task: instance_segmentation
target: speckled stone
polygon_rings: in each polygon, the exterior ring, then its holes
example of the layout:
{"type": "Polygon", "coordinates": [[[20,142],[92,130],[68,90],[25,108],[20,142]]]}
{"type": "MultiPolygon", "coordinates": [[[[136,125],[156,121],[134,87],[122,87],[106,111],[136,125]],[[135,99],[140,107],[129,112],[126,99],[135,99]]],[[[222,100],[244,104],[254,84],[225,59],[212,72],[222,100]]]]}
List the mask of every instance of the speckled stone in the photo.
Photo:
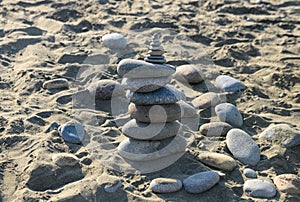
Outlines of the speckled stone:
{"type": "Polygon", "coordinates": [[[215,111],[217,116],[220,121],[225,122],[229,124],[234,127],[242,127],[243,123],[243,118],[239,111],[235,106],[230,103],[223,103],[221,104],[220,104],[215,107],[215,111]]]}
{"type": "Polygon", "coordinates": [[[257,174],[256,173],[253,169],[247,168],[245,168],[243,172],[244,175],[248,178],[257,178],[257,174]]]}
{"type": "Polygon", "coordinates": [[[124,78],[122,81],[122,86],[126,89],[130,90],[132,92],[139,92],[143,93],[150,92],[154,91],[164,86],[171,81],[172,76],[169,76],[167,77],[146,78],[124,78]]]}
{"type": "Polygon", "coordinates": [[[141,122],[150,123],[162,123],[180,120],[181,116],[181,110],[180,105],[176,103],[172,104],[154,105],[135,105],[134,103],[130,103],[129,108],[128,106],[128,111],[131,115],[131,118],[135,119],[141,122]]]}
{"type": "Polygon", "coordinates": [[[155,91],[147,93],[139,93],[137,92],[133,93],[132,97],[131,98],[131,102],[132,102],[138,105],[146,105],[165,104],[172,104],[180,100],[186,99],[185,98],[184,93],[169,85],[165,86],[167,87],[163,87],[155,91]]]}
{"type": "Polygon", "coordinates": [[[117,71],[120,77],[131,78],[147,78],[164,77],[172,75],[176,70],[173,66],[165,64],[154,64],[139,60],[129,59],[124,59],[118,64],[117,71]]]}
{"type": "Polygon", "coordinates": [[[55,79],[47,81],[43,83],[43,88],[50,90],[55,89],[67,88],[69,87],[68,80],[63,78],[58,78],[60,79],[55,79]]]}
{"type": "Polygon", "coordinates": [[[127,47],[127,42],[125,38],[122,34],[116,33],[110,33],[112,34],[107,34],[102,37],[103,45],[111,49],[123,49],[127,47]]]}
{"type": "Polygon", "coordinates": [[[224,122],[211,122],[209,123],[208,123],[201,125],[199,130],[201,134],[202,134],[206,136],[226,136],[227,132],[231,129],[232,129],[232,126],[224,122]]]}
{"type": "Polygon", "coordinates": [[[85,135],[85,133],[84,128],[80,122],[76,121],[70,121],[62,125],[58,128],[58,131],[59,133],[66,142],[68,142],[72,143],[77,144],[81,143],[85,135]]]}
{"type": "Polygon", "coordinates": [[[194,84],[202,82],[204,80],[203,77],[204,77],[202,72],[200,68],[194,65],[189,64],[187,65],[183,65],[179,66],[176,68],[175,79],[180,81],[185,82],[192,84],[194,84]]]}
{"type": "Polygon", "coordinates": [[[259,135],[259,138],[264,138],[272,142],[272,144],[276,144],[281,145],[287,148],[293,147],[299,145],[300,143],[300,132],[290,127],[289,125],[285,124],[275,124],[277,125],[272,125],[270,126],[259,135]]]}
{"type": "Polygon", "coordinates": [[[222,103],[222,99],[221,99],[219,94],[217,93],[212,92],[208,92],[203,94],[198,97],[195,98],[192,102],[192,103],[195,108],[202,109],[213,107],[221,103],[222,103]]]}
{"type": "Polygon", "coordinates": [[[198,157],[201,162],[209,166],[210,166],[223,170],[228,171],[232,171],[236,166],[236,161],[231,157],[227,155],[218,153],[210,152],[205,152],[200,154],[199,153],[198,157]]]}
{"type": "Polygon", "coordinates": [[[182,188],[182,184],[181,180],[176,179],[164,178],[157,178],[153,180],[152,180],[149,187],[153,192],[158,193],[171,193],[180,191],[182,188]]]}
{"type": "Polygon", "coordinates": [[[239,160],[243,163],[249,165],[254,166],[259,162],[260,158],[260,151],[258,146],[254,140],[253,141],[252,137],[245,132],[239,129],[231,129],[227,134],[226,139],[226,143],[228,148],[233,155],[233,156],[239,160]]]}
{"type": "Polygon", "coordinates": [[[67,153],[59,153],[57,154],[53,154],[52,157],[53,162],[57,165],[61,167],[66,166],[73,166],[78,164],[79,162],[79,160],[75,155],[67,153]]]}
{"type": "Polygon", "coordinates": [[[240,92],[246,89],[246,86],[240,81],[230,76],[224,75],[219,75],[216,79],[215,83],[216,87],[225,92],[240,92]]]}
{"type": "Polygon", "coordinates": [[[296,194],[300,195],[300,177],[294,174],[283,174],[276,176],[274,179],[274,183],[279,191],[291,194],[296,194]]]}
{"type": "Polygon", "coordinates": [[[270,182],[263,180],[257,179],[253,179],[251,180],[247,180],[244,184],[243,189],[246,195],[251,197],[258,198],[271,198],[275,196],[277,191],[276,190],[275,186],[270,182]]]}
{"type": "Polygon", "coordinates": [[[124,89],[121,84],[116,81],[107,79],[103,79],[92,83],[89,85],[88,90],[91,96],[94,96],[96,100],[109,100],[113,98],[111,97],[124,96],[125,96],[125,92],[124,89]]]}
{"type": "Polygon", "coordinates": [[[204,171],[190,176],[183,181],[184,189],[188,192],[194,194],[202,193],[203,192],[208,190],[218,183],[220,179],[219,175],[215,172],[209,171],[204,171]]]}
{"type": "Polygon", "coordinates": [[[128,122],[122,127],[122,131],[125,136],[136,139],[141,140],[160,140],[175,136],[178,132],[181,126],[181,125],[178,121],[163,123],[150,123],[152,124],[147,123],[139,122],[135,119],[132,119],[132,120],[128,122]]]}

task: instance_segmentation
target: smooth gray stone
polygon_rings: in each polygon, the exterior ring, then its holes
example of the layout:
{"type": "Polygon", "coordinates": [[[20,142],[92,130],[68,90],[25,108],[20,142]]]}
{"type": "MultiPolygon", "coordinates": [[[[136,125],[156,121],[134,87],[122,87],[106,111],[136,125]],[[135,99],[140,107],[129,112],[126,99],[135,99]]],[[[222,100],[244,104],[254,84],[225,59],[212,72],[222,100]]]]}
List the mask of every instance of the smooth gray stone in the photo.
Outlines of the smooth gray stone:
{"type": "Polygon", "coordinates": [[[276,190],[275,185],[267,181],[263,180],[255,179],[251,179],[253,180],[247,180],[244,184],[243,189],[246,195],[251,197],[258,198],[271,198],[275,196],[277,191],[276,190]]]}
{"type": "Polygon", "coordinates": [[[172,104],[180,100],[186,99],[184,93],[178,90],[172,86],[168,85],[166,86],[161,88],[155,91],[147,93],[139,93],[137,92],[133,93],[133,94],[130,101],[138,105],[145,105],[164,104],[172,104]]]}
{"type": "Polygon", "coordinates": [[[153,123],[149,124],[147,123],[139,122],[135,119],[133,119],[125,124],[122,128],[122,133],[126,136],[134,139],[141,140],[160,140],[175,136],[177,135],[181,126],[181,125],[178,121],[165,123],[153,123]]]}
{"type": "Polygon", "coordinates": [[[166,61],[164,56],[155,56],[147,55],[144,60],[147,62],[151,63],[164,64],[166,61]]]}
{"type": "Polygon", "coordinates": [[[206,136],[226,136],[227,132],[231,129],[232,129],[232,126],[224,122],[210,122],[212,123],[208,123],[201,125],[199,130],[201,134],[205,135],[206,136]]]}
{"type": "Polygon", "coordinates": [[[184,118],[192,118],[198,116],[196,109],[191,105],[186,102],[182,100],[178,101],[177,104],[179,104],[181,108],[181,117],[184,118]]]}
{"type": "Polygon", "coordinates": [[[198,97],[195,98],[192,102],[192,103],[195,108],[202,109],[213,107],[223,102],[219,94],[217,93],[212,92],[208,92],[203,94],[198,97]]]}
{"type": "Polygon", "coordinates": [[[254,166],[259,162],[260,158],[260,151],[258,146],[254,140],[253,141],[252,137],[245,132],[239,129],[231,129],[227,134],[226,139],[226,143],[228,148],[233,155],[233,156],[239,160],[244,164],[254,166]]]}
{"type": "Polygon", "coordinates": [[[285,124],[278,124],[274,125],[271,125],[266,129],[259,135],[259,138],[264,138],[270,141],[274,144],[278,144],[288,148],[296,146],[300,144],[300,132],[290,127],[289,125],[285,124]]]}
{"type": "Polygon", "coordinates": [[[238,80],[233,78],[233,77],[225,75],[221,75],[217,77],[215,83],[216,87],[225,92],[241,92],[246,89],[246,87],[242,82],[238,80]]]}
{"type": "Polygon", "coordinates": [[[164,54],[164,50],[149,50],[148,53],[149,55],[154,56],[160,56],[164,54]]]}
{"type": "Polygon", "coordinates": [[[236,166],[237,165],[235,160],[231,157],[227,155],[218,153],[210,152],[206,152],[199,154],[198,157],[201,162],[209,166],[210,166],[223,170],[228,171],[232,171],[236,166]]]}
{"type": "Polygon", "coordinates": [[[74,166],[79,163],[79,160],[75,155],[67,153],[60,153],[56,154],[53,154],[52,157],[53,162],[57,165],[62,167],[65,166],[74,166]]]}
{"type": "Polygon", "coordinates": [[[218,183],[220,179],[219,175],[215,172],[209,171],[204,171],[190,176],[183,181],[184,188],[187,192],[195,194],[201,193],[208,190],[218,183]]]}
{"type": "Polygon", "coordinates": [[[242,127],[243,123],[243,118],[239,111],[235,106],[230,103],[223,103],[216,106],[215,109],[216,114],[220,121],[225,122],[233,126],[234,127],[242,127]]]}
{"type": "Polygon", "coordinates": [[[47,81],[43,83],[43,88],[50,90],[55,89],[67,88],[69,87],[68,80],[63,78],[58,78],[60,79],[55,79],[47,81]]]}
{"type": "Polygon", "coordinates": [[[203,73],[200,68],[194,65],[189,64],[187,65],[182,65],[177,67],[176,70],[175,79],[181,81],[186,82],[192,84],[200,83],[201,82],[204,80],[204,76],[203,73]]]}
{"type": "Polygon", "coordinates": [[[107,79],[103,79],[92,83],[89,85],[88,90],[91,96],[94,96],[96,100],[109,100],[113,98],[113,97],[124,96],[125,96],[125,91],[122,85],[116,81],[107,79]]]}
{"type": "Polygon", "coordinates": [[[162,65],[149,63],[141,60],[128,59],[124,59],[118,64],[117,71],[120,77],[131,78],[148,78],[163,77],[172,75],[176,70],[174,66],[165,64],[162,65]]]}
{"type": "Polygon", "coordinates": [[[58,128],[58,131],[59,133],[66,142],[68,142],[72,143],[77,144],[81,143],[85,135],[85,131],[84,128],[80,122],[76,121],[70,121],[62,125],[58,128]]]}
{"type": "Polygon", "coordinates": [[[253,169],[247,168],[245,168],[243,172],[244,175],[249,178],[257,178],[257,174],[256,173],[253,169]]]}
{"type": "Polygon", "coordinates": [[[102,37],[103,45],[111,49],[123,49],[127,47],[127,42],[125,38],[122,34],[116,33],[110,33],[112,34],[107,34],[102,37]]]}
{"type": "Polygon", "coordinates": [[[154,91],[162,87],[163,87],[171,81],[172,77],[170,76],[166,77],[162,77],[150,78],[124,78],[121,83],[124,88],[129,90],[132,92],[139,92],[143,93],[150,92],[154,91]]]}
{"type": "Polygon", "coordinates": [[[150,189],[151,190],[156,193],[171,193],[180,191],[182,188],[182,184],[181,180],[168,178],[157,178],[153,180],[152,180],[149,187],[150,189]]]}

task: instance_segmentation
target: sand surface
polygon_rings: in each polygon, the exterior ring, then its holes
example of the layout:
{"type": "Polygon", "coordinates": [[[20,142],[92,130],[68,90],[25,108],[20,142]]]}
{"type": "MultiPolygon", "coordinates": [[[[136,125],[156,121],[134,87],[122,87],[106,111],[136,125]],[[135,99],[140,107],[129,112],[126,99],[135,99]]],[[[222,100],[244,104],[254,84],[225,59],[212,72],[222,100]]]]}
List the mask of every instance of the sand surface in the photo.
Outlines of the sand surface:
{"type": "MultiPolygon", "coordinates": [[[[65,143],[57,132],[45,133],[44,131],[52,121],[62,124],[75,118],[82,121],[90,135],[106,137],[107,147],[118,145],[124,138],[114,123],[115,115],[123,113],[117,109],[112,113],[109,102],[100,103],[99,109],[93,110],[93,103],[85,103],[85,107],[75,106],[71,95],[85,89],[93,81],[101,79],[111,79],[120,81],[116,71],[117,63],[124,58],[140,59],[145,56],[153,30],[160,30],[165,38],[166,59],[170,64],[179,65],[192,61],[206,65],[206,75],[212,82],[217,74],[226,74],[242,81],[248,87],[237,99],[229,98],[240,110],[244,119],[243,130],[253,136],[261,150],[261,161],[254,169],[258,171],[260,179],[272,180],[277,174],[290,173],[299,175],[300,145],[289,150],[258,140],[258,134],[273,123],[286,123],[300,131],[300,2],[296,0],[263,0],[261,4],[256,1],[220,0],[210,1],[166,0],[126,0],[122,1],[104,0],[75,1],[71,0],[0,0],[0,174],[0,201],[238,201],[249,198],[244,195],[242,189],[245,178],[241,173],[245,166],[239,162],[235,170],[227,173],[215,187],[204,193],[195,195],[187,193],[183,190],[172,194],[154,194],[148,188],[151,180],[157,177],[168,177],[182,180],[195,173],[213,169],[203,165],[197,158],[198,153],[208,149],[222,153],[230,153],[225,145],[225,138],[215,138],[212,142],[195,132],[195,140],[188,149],[187,153],[172,165],[160,171],[148,174],[128,174],[108,167],[106,161],[101,162],[93,157],[89,149],[84,146],[65,143]],[[103,34],[118,32],[125,36],[129,45],[127,50],[115,52],[103,47],[101,40],[103,34]],[[73,153],[80,159],[80,166],[69,168],[57,168],[52,164],[51,155],[62,152],[73,153]],[[101,175],[119,176],[122,181],[122,186],[116,193],[108,193],[104,191],[103,185],[96,180],[101,175]],[[43,82],[57,78],[67,78],[70,85],[69,89],[48,91],[42,88],[43,82]],[[59,178],[48,176],[56,173],[64,173],[59,178]]],[[[185,90],[188,101],[205,92],[209,83],[192,86],[185,90]]],[[[299,197],[280,193],[270,201],[300,201],[299,197]]],[[[210,111],[200,111],[200,125],[210,121],[210,111]]],[[[119,159],[111,157],[107,161],[114,160],[117,164],[119,159]]],[[[251,199],[255,201],[268,201],[260,199],[251,199]]]]}

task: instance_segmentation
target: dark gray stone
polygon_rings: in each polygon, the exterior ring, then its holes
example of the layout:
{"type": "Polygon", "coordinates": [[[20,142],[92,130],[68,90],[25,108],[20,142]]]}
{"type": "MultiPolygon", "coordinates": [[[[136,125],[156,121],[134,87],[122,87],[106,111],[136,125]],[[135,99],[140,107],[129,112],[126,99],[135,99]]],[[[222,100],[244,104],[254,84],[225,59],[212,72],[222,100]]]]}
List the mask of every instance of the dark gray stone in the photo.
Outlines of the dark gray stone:
{"type": "Polygon", "coordinates": [[[216,114],[220,121],[225,122],[233,126],[234,127],[241,127],[243,124],[243,120],[242,116],[239,111],[235,106],[230,103],[223,103],[216,106],[215,109],[216,114]]]}

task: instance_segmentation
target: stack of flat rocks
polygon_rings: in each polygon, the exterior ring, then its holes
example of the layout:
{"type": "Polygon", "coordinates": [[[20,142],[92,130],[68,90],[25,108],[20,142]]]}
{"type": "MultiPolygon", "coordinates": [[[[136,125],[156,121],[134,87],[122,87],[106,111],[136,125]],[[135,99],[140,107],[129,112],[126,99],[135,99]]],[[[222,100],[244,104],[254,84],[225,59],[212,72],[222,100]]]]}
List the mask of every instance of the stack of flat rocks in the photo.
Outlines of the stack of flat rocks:
{"type": "Polygon", "coordinates": [[[163,55],[163,49],[160,44],[158,35],[154,35],[153,40],[150,46],[149,54],[144,61],[131,59],[123,59],[118,65],[117,70],[119,75],[123,77],[122,86],[126,89],[130,91],[130,103],[128,110],[131,116],[132,120],[126,123],[122,128],[122,132],[127,138],[118,145],[118,152],[123,158],[127,162],[137,169],[147,172],[152,172],[163,168],[175,162],[185,151],[188,141],[183,134],[182,125],[179,121],[182,116],[182,105],[179,101],[185,99],[184,93],[180,91],[168,84],[172,76],[175,72],[175,67],[170,65],[166,64],[163,55]]]}

